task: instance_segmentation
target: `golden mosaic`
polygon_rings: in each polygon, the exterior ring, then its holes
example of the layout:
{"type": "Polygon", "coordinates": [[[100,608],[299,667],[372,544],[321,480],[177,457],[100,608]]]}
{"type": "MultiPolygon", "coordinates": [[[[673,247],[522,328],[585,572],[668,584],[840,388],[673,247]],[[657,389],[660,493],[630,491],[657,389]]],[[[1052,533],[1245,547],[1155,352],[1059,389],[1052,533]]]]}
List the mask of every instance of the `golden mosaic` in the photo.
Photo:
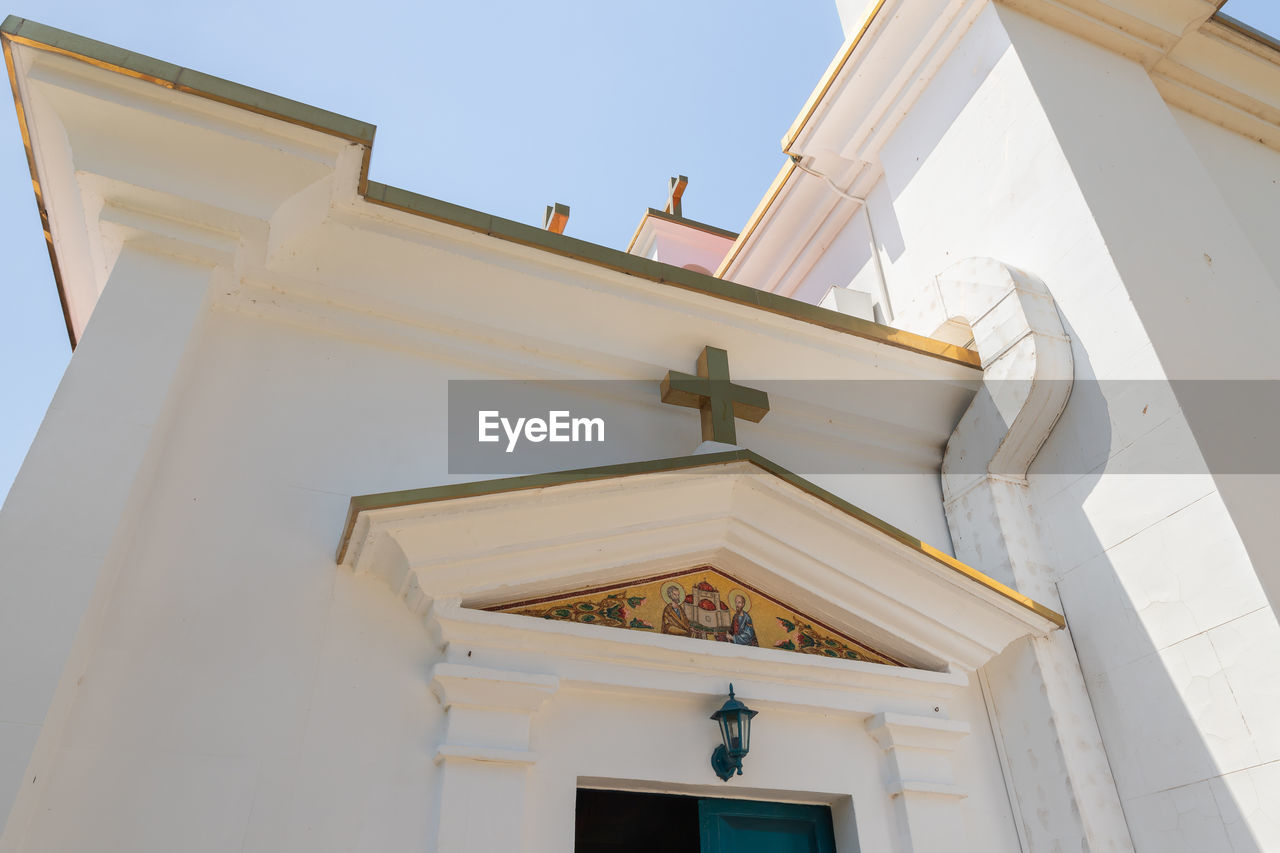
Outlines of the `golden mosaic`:
{"type": "Polygon", "coordinates": [[[850,637],[829,628],[765,594],[708,566],[695,569],[567,595],[513,603],[487,608],[494,611],[561,621],[568,621],[795,652],[848,660],[859,660],[898,666],[902,663],[850,637]]]}

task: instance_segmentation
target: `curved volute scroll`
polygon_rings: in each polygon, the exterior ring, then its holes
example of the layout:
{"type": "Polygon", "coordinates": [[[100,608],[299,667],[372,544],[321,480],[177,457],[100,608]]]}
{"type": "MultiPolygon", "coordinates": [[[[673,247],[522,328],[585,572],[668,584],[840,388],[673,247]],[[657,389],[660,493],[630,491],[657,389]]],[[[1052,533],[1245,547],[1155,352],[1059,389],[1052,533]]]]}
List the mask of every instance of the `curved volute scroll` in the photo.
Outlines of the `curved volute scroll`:
{"type": "Polygon", "coordinates": [[[966,318],[973,332],[975,348],[981,357],[991,409],[984,409],[977,400],[966,413],[948,443],[944,468],[953,480],[965,473],[987,472],[1022,479],[1067,403],[1074,375],[1070,341],[1048,288],[1038,278],[989,258],[970,258],[955,264],[936,278],[948,315],[966,318]],[[1008,428],[1001,435],[998,430],[982,431],[980,421],[987,411],[997,412],[1008,428]]]}
{"type": "Polygon", "coordinates": [[[1056,603],[1056,594],[1043,579],[1046,568],[1042,556],[1034,550],[1011,554],[1010,549],[1029,546],[1036,538],[1025,530],[1013,535],[1011,527],[1029,524],[1019,495],[1028,469],[1068,402],[1074,377],[1071,345],[1049,289],[1038,278],[989,258],[970,258],[955,264],[936,278],[947,315],[968,321],[984,368],[984,385],[958,423],[947,444],[942,467],[942,483],[948,521],[958,558],[982,566],[989,574],[1031,596],[1056,603]],[[986,547],[976,517],[988,522],[987,529],[1004,531],[1004,548],[986,547]]]}

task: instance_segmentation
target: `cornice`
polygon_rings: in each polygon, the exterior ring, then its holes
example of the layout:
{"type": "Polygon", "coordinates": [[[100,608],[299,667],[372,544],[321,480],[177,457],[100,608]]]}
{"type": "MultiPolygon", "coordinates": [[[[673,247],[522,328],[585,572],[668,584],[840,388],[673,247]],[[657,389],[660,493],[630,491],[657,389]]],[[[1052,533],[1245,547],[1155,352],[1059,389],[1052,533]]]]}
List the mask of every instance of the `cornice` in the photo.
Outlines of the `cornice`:
{"type": "MultiPolygon", "coordinates": [[[[1280,42],[1218,12],[1222,0],[971,0],[909,4],[896,0],[882,0],[872,4],[837,54],[781,142],[788,159],[728,253],[717,275],[735,275],[768,229],[762,229],[803,183],[792,161],[832,147],[813,143],[838,100],[847,96],[855,79],[858,101],[871,105],[854,123],[855,131],[839,136],[848,142],[839,154],[847,163],[860,164],[853,173],[839,176],[841,185],[856,186],[867,170],[874,170],[879,148],[929,79],[928,69],[938,67],[953,50],[969,21],[988,4],[1010,9],[1087,40],[1141,64],[1167,103],[1280,151],[1280,42]],[[903,52],[898,44],[894,57],[868,71],[868,63],[891,32],[909,32],[912,25],[919,31],[904,40],[912,49],[903,52]]],[[[762,283],[777,280],[776,269],[762,283]]],[[[795,233],[782,235],[793,244],[795,233]]],[[[853,202],[831,204],[833,210],[853,202]]]]}
{"type": "Polygon", "coordinates": [[[770,230],[762,227],[778,215],[792,197],[806,199],[794,205],[803,224],[789,223],[785,231],[771,241],[785,244],[777,259],[770,255],[767,273],[752,275],[753,284],[771,289],[806,252],[808,244],[796,235],[812,238],[830,218],[856,209],[856,202],[834,192],[798,164],[808,161],[844,193],[854,195],[866,190],[879,170],[879,152],[988,2],[983,0],[883,0],[867,8],[866,17],[855,27],[811,95],[797,119],[783,139],[783,151],[789,160],[744,228],[718,272],[725,275],[739,274],[770,230]],[[811,197],[817,193],[820,200],[815,204],[811,197]]]}
{"type": "Polygon", "coordinates": [[[1222,0],[1186,0],[1156,3],[1151,0],[1114,0],[1110,4],[1091,0],[997,0],[1000,4],[1132,59],[1145,67],[1165,99],[1175,106],[1280,150],[1280,47],[1274,39],[1218,11],[1222,0]]]}
{"type": "Polygon", "coordinates": [[[816,499],[892,541],[1019,607],[1057,627],[1066,625],[1062,615],[858,507],[851,503],[749,450],[741,449],[731,451],[465,483],[352,497],[335,559],[339,564],[360,559],[348,554],[360,517],[383,510],[499,495],[654,474],[662,474],[698,469],[711,470],[719,466],[749,467],[816,499]]]}
{"type": "Polygon", "coordinates": [[[1229,41],[1274,63],[1280,64],[1280,40],[1224,13],[1220,9],[1206,24],[1206,29],[1229,41]]]}
{"type": "Polygon", "coordinates": [[[731,677],[758,708],[838,711],[866,718],[884,708],[887,696],[902,710],[932,711],[933,706],[954,699],[969,682],[965,673],[953,670],[936,671],[883,665],[717,643],[690,643],[680,638],[475,610],[455,598],[434,600],[425,617],[430,636],[445,649],[445,663],[438,665],[459,673],[470,667],[491,665],[487,659],[510,660],[514,652],[550,674],[541,676],[549,684],[553,678],[560,688],[588,688],[595,692],[653,695],[702,695],[715,690],[706,681],[731,677]]]}

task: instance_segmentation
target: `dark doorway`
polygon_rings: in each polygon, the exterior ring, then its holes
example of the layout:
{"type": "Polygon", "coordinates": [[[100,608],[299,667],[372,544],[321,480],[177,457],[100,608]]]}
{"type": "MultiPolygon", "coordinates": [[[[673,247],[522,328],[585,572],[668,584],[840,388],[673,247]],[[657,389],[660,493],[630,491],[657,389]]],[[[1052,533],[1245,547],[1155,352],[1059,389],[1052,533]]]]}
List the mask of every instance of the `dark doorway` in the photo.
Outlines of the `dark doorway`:
{"type": "Polygon", "coordinates": [[[672,795],[585,789],[577,791],[575,853],[700,853],[698,798],[672,795]]]}
{"type": "Polygon", "coordinates": [[[575,853],[786,853],[836,853],[830,808],[823,806],[585,789],[577,790],[575,853]]]}

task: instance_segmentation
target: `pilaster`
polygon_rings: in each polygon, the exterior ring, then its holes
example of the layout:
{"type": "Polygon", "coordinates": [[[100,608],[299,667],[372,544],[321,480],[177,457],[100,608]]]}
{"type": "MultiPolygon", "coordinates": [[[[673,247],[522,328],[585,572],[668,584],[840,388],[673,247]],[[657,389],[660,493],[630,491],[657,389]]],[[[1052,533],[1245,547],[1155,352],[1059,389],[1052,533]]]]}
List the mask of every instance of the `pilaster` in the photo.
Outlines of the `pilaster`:
{"type": "Polygon", "coordinates": [[[440,801],[437,843],[439,853],[485,850],[517,851],[523,848],[525,832],[527,770],[538,758],[530,748],[530,730],[534,714],[558,690],[558,677],[507,671],[460,664],[440,663],[433,670],[431,689],[446,710],[446,731],[434,759],[441,767],[440,801]]]}
{"type": "Polygon", "coordinates": [[[953,754],[955,747],[970,731],[967,723],[934,718],[883,712],[870,718],[866,722],[867,730],[885,752],[887,769],[886,788],[892,800],[899,831],[899,849],[904,853],[928,853],[955,849],[956,841],[964,836],[965,824],[960,802],[966,795],[956,782],[953,754]]]}
{"type": "Polygon", "coordinates": [[[140,506],[145,500],[162,443],[156,440],[180,393],[180,378],[214,273],[213,265],[156,252],[131,241],[124,243],[94,313],[13,486],[0,521],[0,553],[6,566],[6,590],[0,598],[0,646],[12,651],[0,676],[0,795],[0,815],[7,815],[0,850],[20,849],[29,818],[38,806],[81,677],[91,664],[96,639],[118,573],[127,562],[140,506]]]}
{"type": "MultiPolygon", "coordinates": [[[[1265,258],[1274,256],[1270,242],[1253,242],[1238,216],[1251,214],[1234,208],[1186,136],[1164,96],[1169,89],[1140,64],[1013,10],[997,6],[1002,22],[1091,214],[1165,377],[1171,380],[1181,411],[1274,609],[1280,605],[1280,573],[1273,555],[1274,508],[1280,498],[1271,428],[1241,429],[1239,423],[1273,423],[1275,415],[1271,384],[1280,378],[1280,363],[1273,345],[1275,318],[1280,315],[1280,287],[1265,258]],[[1261,380],[1251,398],[1238,390],[1242,385],[1221,380],[1261,380]]],[[[1127,365],[1094,363],[1092,368],[1119,378],[1157,378],[1126,376],[1127,365]]]]}

